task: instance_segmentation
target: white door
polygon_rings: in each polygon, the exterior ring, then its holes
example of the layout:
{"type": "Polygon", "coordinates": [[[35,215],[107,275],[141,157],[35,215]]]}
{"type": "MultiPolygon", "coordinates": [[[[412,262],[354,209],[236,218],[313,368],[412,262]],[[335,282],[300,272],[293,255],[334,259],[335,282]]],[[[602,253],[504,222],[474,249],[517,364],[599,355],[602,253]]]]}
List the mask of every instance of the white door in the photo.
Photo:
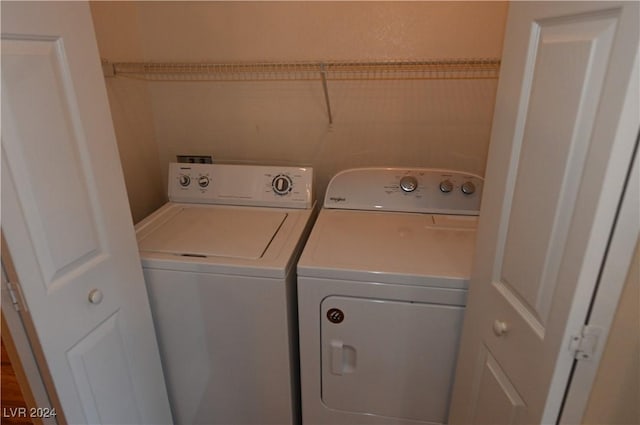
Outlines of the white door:
{"type": "Polygon", "coordinates": [[[574,336],[580,335],[610,235],[639,128],[637,74],[632,78],[633,63],[638,60],[639,3],[511,2],[510,7],[478,235],[477,248],[450,412],[450,423],[556,423],[576,351],[571,348],[574,336]]]}
{"type": "Polygon", "coordinates": [[[150,424],[171,423],[171,417],[159,355],[132,224],[88,4],[75,2],[2,2],[2,227],[20,285],[66,419],[70,423],[150,424]]]}

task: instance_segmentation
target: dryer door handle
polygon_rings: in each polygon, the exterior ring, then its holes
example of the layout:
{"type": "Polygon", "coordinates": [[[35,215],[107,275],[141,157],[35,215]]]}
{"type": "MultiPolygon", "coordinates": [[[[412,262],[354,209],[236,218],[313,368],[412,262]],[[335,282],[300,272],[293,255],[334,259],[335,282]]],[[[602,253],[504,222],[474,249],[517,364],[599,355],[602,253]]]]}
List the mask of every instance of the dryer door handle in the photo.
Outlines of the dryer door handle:
{"type": "Polygon", "coordinates": [[[343,350],[344,346],[342,341],[332,340],[330,344],[331,350],[331,373],[337,375],[343,375],[343,350]]]}
{"type": "Polygon", "coordinates": [[[345,344],[340,340],[331,340],[330,345],[330,351],[331,373],[335,375],[342,375],[346,373],[353,373],[356,366],[356,351],[354,347],[345,344]]]}

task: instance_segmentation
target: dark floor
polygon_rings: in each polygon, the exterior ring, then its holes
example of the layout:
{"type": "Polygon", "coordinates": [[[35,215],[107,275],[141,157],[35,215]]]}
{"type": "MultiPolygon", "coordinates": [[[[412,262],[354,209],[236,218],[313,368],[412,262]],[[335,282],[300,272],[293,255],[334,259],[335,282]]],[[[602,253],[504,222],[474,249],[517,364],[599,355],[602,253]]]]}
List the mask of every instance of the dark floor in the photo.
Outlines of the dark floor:
{"type": "Polygon", "coordinates": [[[5,348],[4,341],[2,341],[1,348],[1,379],[0,392],[1,396],[0,409],[0,423],[4,425],[18,424],[22,425],[27,424],[32,424],[31,420],[27,417],[16,415],[16,412],[26,412],[27,410],[21,411],[16,409],[23,408],[27,408],[14,371],[5,348]]]}

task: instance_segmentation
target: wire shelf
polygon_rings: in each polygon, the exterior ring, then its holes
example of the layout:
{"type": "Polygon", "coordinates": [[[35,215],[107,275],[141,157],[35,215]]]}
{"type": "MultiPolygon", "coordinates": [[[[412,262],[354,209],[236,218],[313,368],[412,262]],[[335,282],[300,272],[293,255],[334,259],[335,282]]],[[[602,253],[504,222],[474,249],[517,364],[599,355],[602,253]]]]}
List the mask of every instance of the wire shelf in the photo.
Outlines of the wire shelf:
{"type": "Polygon", "coordinates": [[[480,58],[478,59],[444,59],[417,61],[379,61],[359,62],[337,61],[314,62],[264,63],[117,63],[103,62],[106,76],[124,77],[149,81],[270,81],[293,80],[371,80],[412,79],[497,79],[499,74],[500,60],[496,58],[480,58]]]}
{"type": "Polygon", "coordinates": [[[445,59],[414,61],[345,61],[266,63],[136,63],[114,63],[104,60],[102,64],[105,77],[120,77],[150,81],[305,81],[313,80],[321,81],[324,95],[329,123],[333,123],[328,85],[327,81],[354,80],[414,80],[437,79],[497,79],[499,75],[500,60],[496,58],[474,58],[472,59],[445,59]]]}
{"type": "Polygon", "coordinates": [[[500,63],[499,59],[451,59],[447,60],[411,61],[365,62],[336,62],[327,64],[327,79],[338,80],[371,79],[375,80],[398,79],[489,79],[498,77],[500,63]]]}

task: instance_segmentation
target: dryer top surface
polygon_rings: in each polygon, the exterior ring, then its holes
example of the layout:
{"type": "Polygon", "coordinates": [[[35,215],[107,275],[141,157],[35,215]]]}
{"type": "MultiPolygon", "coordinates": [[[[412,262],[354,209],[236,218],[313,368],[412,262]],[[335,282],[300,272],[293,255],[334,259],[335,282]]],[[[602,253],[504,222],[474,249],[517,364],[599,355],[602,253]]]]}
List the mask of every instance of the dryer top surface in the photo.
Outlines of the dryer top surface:
{"type": "Polygon", "coordinates": [[[477,216],[466,216],[322,209],[298,266],[298,275],[323,278],[364,280],[375,282],[403,283],[456,288],[466,287],[471,271],[476,236],[477,216]]]}

